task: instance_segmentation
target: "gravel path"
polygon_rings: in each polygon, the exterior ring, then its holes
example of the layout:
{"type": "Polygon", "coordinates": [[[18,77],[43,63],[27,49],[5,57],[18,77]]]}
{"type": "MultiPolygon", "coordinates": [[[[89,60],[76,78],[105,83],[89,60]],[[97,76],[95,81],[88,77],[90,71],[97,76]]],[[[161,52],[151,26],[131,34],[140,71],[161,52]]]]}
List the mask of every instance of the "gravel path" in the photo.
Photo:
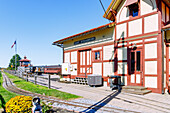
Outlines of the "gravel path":
{"type": "MultiPolygon", "coordinates": [[[[90,112],[103,113],[103,112],[107,113],[107,111],[106,111],[102,108],[101,107],[99,111],[97,111],[93,109],[85,109],[78,107],[74,107],[70,106],[62,105],[55,103],[54,102],[53,106],[56,107],[67,109],[76,111],[85,112],[90,112]]],[[[90,100],[91,99],[87,99],[81,98],[82,99],[71,100],[74,102],[83,103],[81,104],[76,104],[79,105],[91,104],[93,105],[88,107],[91,107],[95,105],[97,105],[98,102],[90,100]]],[[[107,104],[107,105],[103,103],[99,105],[102,106],[115,108],[119,108],[120,109],[122,108],[111,105],[107,104]]],[[[120,110],[119,113],[121,112],[120,110]]],[[[115,109],[114,111],[116,111],[115,109]]]]}

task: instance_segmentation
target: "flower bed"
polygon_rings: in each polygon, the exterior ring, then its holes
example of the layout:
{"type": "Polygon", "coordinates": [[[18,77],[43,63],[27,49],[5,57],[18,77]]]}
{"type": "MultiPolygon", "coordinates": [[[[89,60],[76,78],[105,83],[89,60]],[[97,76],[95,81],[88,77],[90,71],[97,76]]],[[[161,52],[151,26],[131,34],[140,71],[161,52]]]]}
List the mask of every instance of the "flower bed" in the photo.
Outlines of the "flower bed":
{"type": "Polygon", "coordinates": [[[28,96],[17,96],[13,98],[12,98],[7,102],[5,106],[6,110],[7,113],[20,113],[18,112],[23,113],[31,113],[32,101],[32,97],[28,96]]]}

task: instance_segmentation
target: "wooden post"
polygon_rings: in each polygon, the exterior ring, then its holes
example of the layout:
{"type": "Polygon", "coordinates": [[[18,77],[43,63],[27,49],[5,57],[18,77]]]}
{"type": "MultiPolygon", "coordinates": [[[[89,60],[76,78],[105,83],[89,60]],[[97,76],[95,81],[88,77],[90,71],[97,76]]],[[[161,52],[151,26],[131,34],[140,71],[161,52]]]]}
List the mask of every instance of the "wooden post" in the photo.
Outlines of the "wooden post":
{"type": "Polygon", "coordinates": [[[34,80],[35,78],[34,83],[35,84],[37,84],[37,75],[34,75],[34,80]]]}
{"type": "Polygon", "coordinates": [[[162,33],[162,94],[166,93],[164,91],[164,35],[166,40],[166,34],[164,30],[162,33]]]}
{"type": "Polygon", "coordinates": [[[50,89],[51,88],[50,83],[50,73],[48,76],[48,88],[50,89]]]}
{"type": "Polygon", "coordinates": [[[23,74],[25,73],[21,73],[21,77],[23,80],[23,74]]]}
{"type": "Polygon", "coordinates": [[[20,72],[19,78],[21,78],[22,72],[20,72]]]}
{"type": "Polygon", "coordinates": [[[28,83],[28,74],[26,74],[26,80],[28,83]]]}

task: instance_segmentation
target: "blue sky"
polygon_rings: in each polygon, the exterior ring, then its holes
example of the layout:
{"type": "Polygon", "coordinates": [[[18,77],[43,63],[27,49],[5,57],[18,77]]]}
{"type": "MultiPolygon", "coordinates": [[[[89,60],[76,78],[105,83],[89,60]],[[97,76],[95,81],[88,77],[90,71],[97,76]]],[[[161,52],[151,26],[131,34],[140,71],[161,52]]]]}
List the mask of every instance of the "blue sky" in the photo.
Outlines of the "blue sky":
{"type": "MultiPolygon", "coordinates": [[[[108,23],[108,20],[102,17],[104,12],[100,4],[99,0],[0,0],[0,53],[1,51],[0,58],[0,67],[8,67],[9,61],[15,53],[14,48],[11,50],[11,46],[14,42],[16,38],[17,40],[18,53],[22,59],[25,55],[31,60],[33,65],[54,65],[62,63],[62,49],[56,46],[52,46],[52,42],[83,31],[108,23]]],[[[102,0],[102,1],[106,10],[112,0],[102,0]]]]}

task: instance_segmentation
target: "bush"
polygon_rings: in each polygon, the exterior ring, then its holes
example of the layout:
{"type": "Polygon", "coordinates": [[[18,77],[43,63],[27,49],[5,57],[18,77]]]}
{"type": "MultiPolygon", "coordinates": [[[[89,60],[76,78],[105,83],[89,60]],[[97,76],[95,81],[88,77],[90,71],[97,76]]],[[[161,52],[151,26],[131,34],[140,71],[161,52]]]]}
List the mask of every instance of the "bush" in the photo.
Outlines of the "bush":
{"type": "Polygon", "coordinates": [[[32,101],[32,97],[28,96],[17,96],[13,98],[12,98],[7,102],[5,106],[6,110],[7,113],[31,113],[32,101]]]}
{"type": "Polygon", "coordinates": [[[51,103],[47,104],[45,102],[41,102],[42,108],[42,112],[45,113],[53,107],[49,106],[51,105],[51,103]]]}

